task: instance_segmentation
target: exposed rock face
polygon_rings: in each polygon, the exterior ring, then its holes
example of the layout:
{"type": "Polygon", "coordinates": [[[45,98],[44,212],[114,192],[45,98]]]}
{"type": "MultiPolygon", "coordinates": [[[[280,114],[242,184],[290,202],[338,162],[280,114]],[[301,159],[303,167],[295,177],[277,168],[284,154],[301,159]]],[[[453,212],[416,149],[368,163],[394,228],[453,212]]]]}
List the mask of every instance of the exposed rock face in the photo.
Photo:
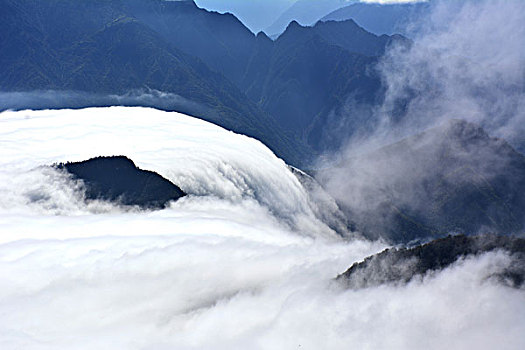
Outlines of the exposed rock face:
{"type": "Polygon", "coordinates": [[[421,276],[429,272],[441,270],[449,266],[461,258],[477,255],[499,249],[505,251],[512,256],[512,263],[501,272],[491,277],[496,277],[502,282],[514,287],[520,287],[524,285],[525,279],[525,238],[520,238],[509,236],[483,235],[473,236],[457,235],[435,240],[429,243],[410,248],[387,249],[380,253],[367,258],[362,262],[354,264],[346,271],[336,278],[350,288],[362,288],[371,287],[387,283],[407,283],[416,276],[421,276]]]}
{"type": "Polygon", "coordinates": [[[115,156],[111,157],[99,157],[80,162],[74,162],[57,165],[57,168],[66,170],[76,179],[83,181],[85,188],[86,199],[91,200],[98,199],[110,201],[125,205],[136,206],[146,209],[160,209],[165,207],[170,201],[174,201],[186,195],[178,186],[154,172],[140,169],[136,167],[132,160],[124,156],[115,156]]]}

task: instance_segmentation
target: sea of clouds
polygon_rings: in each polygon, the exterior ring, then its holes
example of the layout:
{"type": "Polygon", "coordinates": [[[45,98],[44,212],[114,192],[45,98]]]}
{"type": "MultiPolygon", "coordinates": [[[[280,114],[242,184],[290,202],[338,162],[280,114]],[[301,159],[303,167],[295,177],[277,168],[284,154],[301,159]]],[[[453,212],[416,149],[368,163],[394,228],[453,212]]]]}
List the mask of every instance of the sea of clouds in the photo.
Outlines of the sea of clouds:
{"type": "Polygon", "coordinates": [[[358,290],[345,290],[333,280],[355,262],[386,247],[385,243],[340,237],[317,217],[316,204],[287,166],[260,142],[185,115],[146,108],[114,107],[76,110],[12,111],[0,113],[0,349],[343,349],[521,349],[525,347],[525,291],[502,286],[486,277],[511,263],[506,253],[498,252],[460,261],[451,268],[405,284],[358,290]],[[155,171],[174,182],[189,194],[164,210],[150,212],[98,202],[85,203],[81,186],[62,173],[46,166],[58,162],[82,160],[101,155],[127,155],[141,168],[155,171]]]}

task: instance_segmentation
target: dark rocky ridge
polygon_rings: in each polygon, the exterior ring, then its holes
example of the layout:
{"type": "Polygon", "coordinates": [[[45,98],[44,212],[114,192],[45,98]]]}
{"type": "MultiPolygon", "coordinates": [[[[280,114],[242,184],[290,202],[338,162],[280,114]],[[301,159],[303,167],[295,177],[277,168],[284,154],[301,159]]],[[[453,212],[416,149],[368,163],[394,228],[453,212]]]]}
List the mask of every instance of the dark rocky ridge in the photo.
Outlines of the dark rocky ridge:
{"type": "Polygon", "coordinates": [[[84,182],[86,199],[91,200],[100,199],[131,206],[138,206],[144,209],[160,209],[166,207],[169,202],[177,200],[186,195],[179,187],[155,172],[140,169],[136,167],[132,160],[124,156],[114,156],[110,157],[99,157],[79,162],[59,163],[56,167],[67,171],[76,179],[84,182]]]}
{"type": "Polygon", "coordinates": [[[512,256],[513,262],[499,273],[489,277],[496,277],[502,283],[518,288],[524,285],[525,279],[525,238],[510,236],[482,235],[473,236],[457,235],[435,240],[429,243],[410,248],[399,248],[387,249],[380,253],[367,258],[362,262],[356,263],[336,279],[350,288],[366,288],[388,283],[406,283],[410,281],[416,276],[421,276],[432,271],[438,271],[448,267],[460,259],[463,258],[497,250],[503,250],[512,256]]]}
{"type": "Polygon", "coordinates": [[[383,99],[384,90],[380,77],[373,68],[387,47],[407,40],[398,36],[378,36],[368,33],[352,21],[320,23],[312,27],[304,27],[293,21],[277,41],[272,41],[262,33],[256,36],[231,14],[221,14],[198,8],[193,1],[131,0],[2,0],[0,6],[0,92],[10,93],[9,97],[0,102],[0,110],[19,108],[45,109],[50,108],[78,108],[109,105],[146,106],[185,113],[260,140],[288,163],[298,167],[310,166],[318,154],[338,149],[344,141],[368,119],[368,112],[383,99]],[[19,93],[25,96],[21,103],[12,95],[19,93]]]}

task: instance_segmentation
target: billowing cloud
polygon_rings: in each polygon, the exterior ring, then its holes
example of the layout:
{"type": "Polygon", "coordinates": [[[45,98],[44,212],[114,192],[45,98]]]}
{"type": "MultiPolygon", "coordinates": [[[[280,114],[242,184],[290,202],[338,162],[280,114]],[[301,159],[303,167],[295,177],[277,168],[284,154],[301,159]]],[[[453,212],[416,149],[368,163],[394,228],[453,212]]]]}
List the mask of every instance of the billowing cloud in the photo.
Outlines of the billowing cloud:
{"type": "Polygon", "coordinates": [[[497,252],[459,262],[451,268],[403,286],[386,286],[357,291],[341,289],[332,279],[353,263],[386,247],[383,243],[339,239],[315,216],[308,195],[286,165],[259,142],[187,116],[148,109],[114,107],[79,110],[3,112],[0,116],[0,261],[0,343],[2,348],[47,349],[206,349],[349,348],[428,349],[490,349],[504,345],[509,349],[523,349],[525,326],[525,293],[486,280],[487,273],[504,267],[509,260],[505,253],[497,252]],[[41,164],[116,154],[128,155],[141,168],[154,170],[181,186],[189,195],[164,210],[153,212],[131,211],[97,203],[85,204],[75,183],[41,164]]]}
{"type": "MultiPolygon", "coordinates": [[[[525,118],[525,50],[520,39],[525,36],[525,29],[522,24],[525,19],[525,3],[518,1],[487,0],[454,2],[444,0],[432,2],[432,9],[426,17],[417,20],[421,22],[409,26],[418,29],[413,33],[414,45],[410,47],[392,47],[379,69],[388,88],[383,113],[386,120],[398,104],[408,101],[403,127],[411,129],[431,126],[452,118],[460,118],[475,122],[487,127],[489,131],[513,141],[522,134],[522,122],[525,118]]],[[[389,128],[390,120],[385,127],[389,128]]]]}
{"type": "MultiPolygon", "coordinates": [[[[62,210],[59,197],[53,204],[53,199],[61,194],[59,187],[64,181],[44,168],[39,170],[38,166],[69,161],[80,161],[97,156],[126,155],[141,168],[155,171],[172,181],[194,197],[212,197],[239,205],[252,202],[259,205],[281,221],[306,235],[331,235],[335,234],[327,227],[320,229],[305,190],[283,161],[279,159],[263,144],[253,139],[227,131],[215,125],[177,113],[169,113],[151,109],[115,107],[109,109],[99,108],[79,110],[4,112],[0,121],[3,127],[4,141],[11,145],[1,151],[4,166],[1,173],[5,179],[2,190],[12,196],[18,195],[23,206],[25,198],[37,198],[31,203],[42,203],[62,210]],[[47,177],[52,186],[35,188],[31,174],[40,179],[47,177]]],[[[11,210],[14,206],[12,197],[0,205],[11,210]]]]}
{"type": "Polygon", "coordinates": [[[525,51],[520,39],[525,36],[525,30],[522,24],[525,19],[525,4],[521,1],[488,0],[476,1],[459,1],[437,0],[431,2],[429,11],[407,24],[406,30],[413,39],[413,45],[395,45],[389,48],[377,68],[386,88],[384,103],[379,106],[359,106],[350,95],[347,108],[343,108],[340,113],[343,117],[348,110],[357,110],[363,119],[358,125],[352,124],[354,129],[361,124],[366,124],[363,130],[352,130],[353,138],[348,141],[347,150],[358,154],[366,142],[375,147],[439,124],[449,119],[463,119],[480,124],[493,134],[507,139],[517,147],[521,147],[525,106],[525,51]]]}
{"type": "Polygon", "coordinates": [[[520,151],[525,150],[523,138],[525,119],[525,50],[521,38],[525,37],[525,3],[521,1],[484,0],[459,2],[443,0],[432,1],[429,13],[409,24],[408,29],[414,39],[412,45],[392,46],[380,62],[377,69],[386,87],[384,103],[379,106],[360,106],[350,98],[346,109],[360,115],[359,122],[344,119],[345,107],[340,119],[352,126],[362,126],[351,130],[353,134],[341,151],[335,155],[336,161],[345,160],[346,165],[337,170],[325,172],[325,184],[333,196],[357,211],[362,210],[376,216],[381,206],[391,201],[392,188],[397,188],[396,204],[417,211],[429,197],[429,182],[446,165],[438,152],[447,149],[455,156],[468,154],[469,162],[463,165],[475,164],[476,173],[472,175],[473,183],[479,178],[490,179],[502,169],[506,169],[506,160],[497,158],[493,148],[487,150],[459,147],[455,144],[443,145],[447,132],[431,132],[406,147],[391,147],[405,152],[391,155],[384,163],[361,156],[404,138],[434,127],[445,130],[451,119],[462,119],[482,126],[490,136],[503,138],[520,151]],[[430,156],[423,160],[407,156],[410,149],[426,149],[430,156]]]}

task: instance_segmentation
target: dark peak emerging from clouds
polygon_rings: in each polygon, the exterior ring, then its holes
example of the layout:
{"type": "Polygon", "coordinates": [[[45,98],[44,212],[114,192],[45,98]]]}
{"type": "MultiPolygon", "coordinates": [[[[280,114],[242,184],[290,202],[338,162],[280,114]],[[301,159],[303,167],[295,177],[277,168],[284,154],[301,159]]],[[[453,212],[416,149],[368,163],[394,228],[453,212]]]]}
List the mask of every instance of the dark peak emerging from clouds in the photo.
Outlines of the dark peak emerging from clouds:
{"type": "Polygon", "coordinates": [[[521,287],[525,281],[525,239],[516,237],[488,235],[470,236],[458,235],[460,236],[450,236],[411,248],[392,248],[367,258],[362,262],[356,263],[336,279],[349,288],[363,288],[372,287],[387,283],[406,283],[417,277],[421,277],[427,274],[438,272],[450,266],[459,260],[480,255],[484,253],[500,250],[505,252],[511,256],[511,262],[501,270],[492,275],[487,270],[487,277],[494,277],[504,284],[514,287],[521,287]]]}
{"type": "Polygon", "coordinates": [[[167,206],[170,201],[175,201],[186,195],[180,188],[157,173],[137,168],[132,160],[124,156],[114,156],[110,157],[97,157],[85,161],[62,163],[55,166],[59,169],[63,169],[72,175],[74,179],[82,181],[84,185],[86,200],[104,200],[130,206],[137,206],[144,209],[161,209],[167,206]]]}

